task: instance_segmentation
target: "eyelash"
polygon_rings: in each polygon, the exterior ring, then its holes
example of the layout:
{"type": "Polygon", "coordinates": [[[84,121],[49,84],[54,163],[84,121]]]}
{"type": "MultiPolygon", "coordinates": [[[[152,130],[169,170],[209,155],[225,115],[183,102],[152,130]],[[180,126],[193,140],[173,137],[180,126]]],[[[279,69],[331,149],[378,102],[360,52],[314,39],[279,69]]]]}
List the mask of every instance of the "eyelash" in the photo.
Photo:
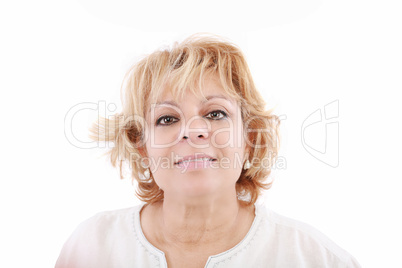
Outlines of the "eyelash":
{"type": "MultiPolygon", "coordinates": [[[[156,122],[156,125],[167,126],[172,124],[178,121],[179,121],[179,119],[171,115],[166,115],[158,118],[156,122]],[[166,118],[170,118],[174,120],[170,123],[161,123],[164,119],[168,119],[166,118]]],[[[219,110],[215,110],[210,112],[205,116],[205,117],[211,120],[220,120],[228,117],[227,113],[225,111],[219,110]],[[219,118],[213,118],[209,116],[213,113],[218,113],[222,116],[219,118]]]]}
{"type": "Polygon", "coordinates": [[[164,115],[166,116],[162,116],[157,119],[156,123],[157,127],[159,125],[165,126],[173,124],[174,122],[170,123],[165,124],[164,122],[162,125],[161,121],[162,123],[162,120],[169,118],[174,118],[172,119],[176,121],[175,122],[176,122],[180,120],[175,117],[170,115],[164,115]]]}
{"type": "Polygon", "coordinates": [[[207,116],[205,117],[209,118],[208,116],[212,114],[213,113],[218,113],[222,115],[222,117],[216,119],[210,118],[212,120],[220,120],[227,117],[227,113],[221,110],[216,110],[209,112],[207,116]]]}

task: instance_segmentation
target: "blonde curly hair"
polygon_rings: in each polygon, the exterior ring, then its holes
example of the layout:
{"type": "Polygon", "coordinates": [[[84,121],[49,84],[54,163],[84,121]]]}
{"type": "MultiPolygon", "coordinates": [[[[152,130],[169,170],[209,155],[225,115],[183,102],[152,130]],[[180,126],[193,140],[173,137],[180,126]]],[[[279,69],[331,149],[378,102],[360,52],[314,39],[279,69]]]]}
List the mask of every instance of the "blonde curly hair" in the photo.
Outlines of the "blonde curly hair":
{"type": "Polygon", "coordinates": [[[279,118],[270,111],[265,109],[265,102],[255,86],[248,66],[241,50],[235,45],[220,37],[208,35],[193,35],[179,43],[175,43],[172,47],[159,50],[145,57],[131,67],[125,76],[122,86],[122,111],[111,118],[99,118],[90,129],[90,136],[93,140],[113,142],[115,146],[107,152],[114,167],[120,166],[120,177],[123,178],[122,168],[125,161],[129,162],[131,169],[131,175],[138,183],[136,194],[140,200],[150,204],[164,199],[164,192],[158,186],[151,175],[148,180],[143,175],[146,169],[137,163],[144,154],[144,119],[151,104],[155,102],[167,84],[176,98],[181,98],[187,89],[196,92],[200,90],[204,75],[213,74],[218,76],[223,87],[227,94],[239,102],[244,126],[247,145],[249,149],[248,159],[251,163],[251,168],[243,170],[236,183],[236,189],[239,200],[243,200],[249,205],[254,204],[263,190],[271,187],[272,182],[266,182],[279,149],[279,118]]]}

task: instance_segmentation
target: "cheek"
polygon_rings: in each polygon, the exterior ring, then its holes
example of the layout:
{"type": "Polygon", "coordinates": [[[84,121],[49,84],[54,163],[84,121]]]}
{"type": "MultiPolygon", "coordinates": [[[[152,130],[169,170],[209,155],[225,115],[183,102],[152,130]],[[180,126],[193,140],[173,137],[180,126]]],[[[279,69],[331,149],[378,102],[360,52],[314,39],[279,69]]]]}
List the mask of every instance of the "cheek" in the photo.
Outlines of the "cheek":
{"type": "Polygon", "coordinates": [[[150,133],[148,137],[148,142],[152,147],[157,149],[162,148],[163,148],[174,145],[178,140],[178,136],[180,132],[180,127],[178,123],[173,126],[155,127],[150,133]]]}
{"type": "Polygon", "coordinates": [[[171,157],[167,157],[168,153],[165,149],[160,149],[158,150],[151,150],[147,153],[149,153],[149,167],[155,181],[159,187],[163,189],[165,187],[165,183],[171,178],[173,170],[173,163],[171,157]]]}
{"type": "Polygon", "coordinates": [[[230,124],[228,122],[224,122],[218,126],[214,126],[211,137],[211,145],[218,148],[224,149],[228,147],[233,148],[243,148],[245,143],[243,135],[243,129],[241,124],[234,123],[230,124]]]}
{"type": "Polygon", "coordinates": [[[229,177],[238,178],[240,175],[243,166],[245,151],[245,143],[242,124],[234,124],[230,127],[226,126],[225,128],[216,129],[214,138],[211,141],[214,147],[218,149],[221,153],[221,159],[220,166],[226,173],[229,177]]]}

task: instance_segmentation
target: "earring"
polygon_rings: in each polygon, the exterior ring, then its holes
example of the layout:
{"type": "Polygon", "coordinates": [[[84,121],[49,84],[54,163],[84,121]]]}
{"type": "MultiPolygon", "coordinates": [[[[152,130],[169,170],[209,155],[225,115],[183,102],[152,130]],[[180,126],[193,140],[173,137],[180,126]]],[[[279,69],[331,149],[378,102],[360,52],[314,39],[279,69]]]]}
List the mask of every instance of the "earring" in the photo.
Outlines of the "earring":
{"type": "Polygon", "coordinates": [[[246,170],[250,168],[251,166],[251,164],[248,159],[247,159],[244,164],[244,165],[243,169],[246,170]]]}
{"type": "Polygon", "coordinates": [[[144,176],[146,179],[147,181],[150,177],[150,171],[148,167],[144,172],[144,176]]]}
{"type": "Polygon", "coordinates": [[[148,165],[146,165],[141,159],[141,164],[142,168],[144,168],[145,169],[143,173],[144,176],[146,180],[149,180],[150,176],[150,170],[148,165]]]}

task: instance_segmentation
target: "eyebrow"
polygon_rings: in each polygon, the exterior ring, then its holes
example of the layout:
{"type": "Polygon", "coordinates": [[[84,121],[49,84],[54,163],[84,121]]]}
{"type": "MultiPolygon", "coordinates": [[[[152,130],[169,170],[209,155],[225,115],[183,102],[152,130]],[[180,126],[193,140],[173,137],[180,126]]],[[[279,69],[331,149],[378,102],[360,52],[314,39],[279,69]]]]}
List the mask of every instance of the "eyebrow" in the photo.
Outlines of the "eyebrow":
{"type": "MultiPolygon", "coordinates": [[[[201,102],[204,103],[216,98],[225,100],[231,102],[228,98],[223,95],[210,95],[206,97],[205,96],[205,100],[201,102]]],[[[155,103],[155,106],[168,105],[179,107],[179,105],[174,101],[162,101],[164,102],[159,102],[155,103]]]]}
{"type": "Polygon", "coordinates": [[[217,98],[223,99],[229,101],[230,103],[230,100],[226,97],[223,95],[211,95],[206,97],[206,101],[204,101],[202,102],[206,102],[212,99],[217,98]]]}
{"type": "Polygon", "coordinates": [[[174,101],[165,101],[161,102],[158,102],[154,104],[155,106],[155,107],[163,105],[169,105],[179,107],[179,105],[174,101]]]}

